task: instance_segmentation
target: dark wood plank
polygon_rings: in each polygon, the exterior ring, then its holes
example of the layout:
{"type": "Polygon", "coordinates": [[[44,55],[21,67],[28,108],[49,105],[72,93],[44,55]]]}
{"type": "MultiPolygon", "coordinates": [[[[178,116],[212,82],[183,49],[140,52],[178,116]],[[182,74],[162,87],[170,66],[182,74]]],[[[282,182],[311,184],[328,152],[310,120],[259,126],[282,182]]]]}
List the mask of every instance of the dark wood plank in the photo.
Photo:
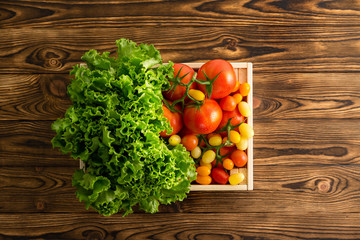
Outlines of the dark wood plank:
{"type": "Polygon", "coordinates": [[[55,134],[51,129],[51,125],[52,121],[2,121],[0,124],[0,166],[18,166],[20,167],[25,166],[29,167],[48,166],[71,166],[75,167],[79,166],[79,162],[66,155],[64,155],[57,149],[52,148],[51,140],[55,134]]]}
{"type": "MultiPolygon", "coordinates": [[[[345,119],[341,120],[325,119],[275,120],[256,120],[254,123],[255,134],[254,139],[254,159],[256,165],[291,165],[295,166],[310,165],[338,165],[360,164],[360,152],[359,147],[360,141],[359,119],[345,119]]],[[[26,166],[30,167],[43,166],[78,166],[77,161],[72,159],[66,155],[62,155],[57,149],[52,149],[51,140],[55,134],[50,128],[52,121],[0,121],[0,166],[26,166]]]]}
{"type": "Polygon", "coordinates": [[[249,213],[243,214],[236,212],[220,214],[215,213],[209,214],[158,214],[152,215],[138,214],[124,218],[120,216],[106,217],[101,217],[94,214],[73,213],[63,214],[0,214],[0,237],[5,240],[30,238],[43,239],[123,239],[131,240],[140,239],[173,239],[186,240],[205,239],[209,240],[222,239],[256,239],[267,240],[276,239],[280,240],[301,239],[316,239],[320,240],[337,239],[358,239],[360,232],[359,213],[338,213],[316,212],[311,214],[273,213],[249,213]]]}
{"type": "Polygon", "coordinates": [[[0,77],[0,120],[54,120],[60,117],[63,117],[71,102],[67,94],[67,86],[70,81],[70,76],[63,74],[41,75],[37,74],[31,75],[17,74],[2,74],[0,77]]]}
{"type": "MultiPolygon", "coordinates": [[[[301,214],[316,212],[341,213],[360,213],[360,170],[360,166],[294,166],[254,166],[254,191],[231,191],[218,193],[214,192],[190,192],[186,200],[169,205],[160,206],[160,212],[203,213],[232,213],[271,212],[301,214]]],[[[25,212],[29,213],[44,212],[50,213],[95,212],[91,208],[88,212],[84,207],[83,203],[79,203],[75,196],[75,189],[70,185],[74,168],[37,167],[33,168],[26,167],[22,168],[0,168],[0,188],[2,192],[0,200],[0,213],[18,213],[25,212]]]]}
{"type": "MultiPolygon", "coordinates": [[[[360,75],[355,73],[263,73],[254,73],[254,88],[255,106],[254,116],[256,120],[263,119],[300,119],[335,118],[339,119],[360,118],[360,75]]],[[[62,117],[68,107],[71,103],[67,95],[66,89],[71,77],[66,74],[0,74],[0,120],[53,120],[62,117]]]]}
{"type": "Polygon", "coordinates": [[[65,0],[35,1],[25,0],[21,1],[2,1],[2,28],[27,27],[75,28],[82,27],[99,27],[104,28],[109,27],[156,26],[160,27],[167,26],[185,27],[190,26],[204,26],[208,27],[219,26],[268,25],[298,25],[302,26],[315,25],[341,26],[346,25],[359,25],[360,15],[360,5],[358,1],[322,1],[316,0],[291,2],[283,1],[253,1],[249,0],[241,1],[234,0],[216,1],[204,0],[200,1],[182,0],[181,4],[163,0],[141,1],[120,0],[104,1],[83,1],[70,2],[65,0]]]}
{"type": "Polygon", "coordinates": [[[223,58],[232,61],[243,61],[254,62],[254,72],[359,72],[360,54],[360,49],[356,47],[360,44],[360,27],[327,28],[322,26],[316,27],[285,27],[259,26],[255,29],[251,26],[241,26],[237,27],[194,27],[174,28],[170,27],[158,28],[154,27],[140,28],[116,28],[54,29],[32,28],[10,29],[0,29],[0,73],[68,73],[72,66],[80,62],[81,56],[88,50],[93,48],[101,51],[108,51],[114,53],[116,49],[115,40],[123,37],[131,39],[137,42],[152,43],[159,49],[165,61],[171,60],[175,62],[189,62],[194,61],[203,62],[210,59],[223,58]]]}

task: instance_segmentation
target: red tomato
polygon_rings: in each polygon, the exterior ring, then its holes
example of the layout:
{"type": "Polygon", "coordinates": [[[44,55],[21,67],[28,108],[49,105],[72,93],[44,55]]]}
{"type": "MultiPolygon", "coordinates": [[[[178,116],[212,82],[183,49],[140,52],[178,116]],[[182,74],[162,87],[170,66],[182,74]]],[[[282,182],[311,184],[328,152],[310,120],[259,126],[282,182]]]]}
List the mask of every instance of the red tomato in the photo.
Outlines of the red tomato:
{"type": "Polygon", "coordinates": [[[223,169],[223,166],[221,162],[219,161],[217,165],[218,166],[215,166],[216,162],[216,158],[215,160],[211,162],[212,168],[216,168],[223,169]]]}
{"type": "MultiPolygon", "coordinates": [[[[181,114],[178,112],[172,113],[163,103],[163,107],[164,115],[168,120],[173,129],[173,131],[171,134],[167,134],[167,131],[164,131],[160,132],[160,136],[163,137],[168,137],[178,133],[182,128],[183,126],[183,122],[181,114]]],[[[177,106],[174,107],[179,110],[181,109],[177,106]]]]}
{"type": "MultiPolygon", "coordinates": [[[[225,126],[230,118],[232,118],[231,120],[231,124],[234,125],[236,125],[242,122],[245,118],[246,117],[242,116],[237,107],[232,111],[223,111],[223,114],[222,119],[217,129],[217,130],[225,126]]],[[[224,134],[225,132],[220,133],[224,136],[224,134]]]]}
{"type": "Polygon", "coordinates": [[[240,150],[236,150],[230,155],[231,161],[232,159],[236,167],[244,167],[246,164],[248,160],[248,157],[244,151],[240,150]]]}
{"type": "Polygon", "coordinates": [[[221,99],[219,104],[221,108],[225,111],[232,111],[236,108],[237,104],[235,98],[231,96],[227,96],[221,99]]]}
{"type": "Polygon", "coordinates": [[[181,144],[186,148],[186,150],[190,151],[194,149],[198,144],[198,137],[197,139],[196,135],[188,135],[184,136],[181,140],[181,144]]]}
{"type": "Polygon", "coordinates": [[[185,107],[183,114],[183,119],[186,127],[195,133],[202,134],[207,134],[212,132],[217,129],[221,121],[222,117],[222,111],[218,103],[214,100],[209,99],[205,99],[204,104],[198,109],[193,106],[189,106],[185,107]]]}
{"type": "MultiPolygon", "coordinates": [[[[219,59],[209,61],[201,66],[197,74],[197,79],[206,81],[205,73],[210,80],[215,78],[219,73],[219,75],[213,83],[212,95],[210,97],[214,99],[219,99],[224,97],[230,94],[234,89],[236,85],[236,77],[235,72],[231,64],[225,60],[219,59]]],[[[205,93],[205,85],[197,84],[198,88],[205,93]]]]}
{"type": "MultiPolygon", "coordinates": [[[[180,72],[179,76],[180,78],[187,74],[181,81],[181,82],[186,84],[189,83],[193,76],[195,72],[192,68],[184,64],[179,63],[175,63],[173,67],[174,69],[174,77],[180,72]]],[[[186,89],[186,87],[178,85],[176,88],[171,91],[167,91],[163,92],[163,94],[165,98],[173,101],[182,98],[185,93],[186,89]]],[[[193,83],[190,87],[189,89],[192,89],[196,87],[195,83],[193,83]]],[[[170,81],[171,86],[173,85],[172,81],[171,83],[170,81]]]]}
{"type": "MultiPolygon", "coordinates": [[[[220,153],[223,157],[224,156],[236,150],[238,148],[234,147],[224,147],[220,148],[220,153]]],[[[226,156],[229,157],[229,156],[230,155],[226,156]]]]}
{"type": "Polygon", "coordinates": [[[218,168],[214,168],[212,171],[212,177],[215,182],[221,184],[225,184],[227,183],[229,178],[229,174],[228,174],[222,169],[218,168]]]}

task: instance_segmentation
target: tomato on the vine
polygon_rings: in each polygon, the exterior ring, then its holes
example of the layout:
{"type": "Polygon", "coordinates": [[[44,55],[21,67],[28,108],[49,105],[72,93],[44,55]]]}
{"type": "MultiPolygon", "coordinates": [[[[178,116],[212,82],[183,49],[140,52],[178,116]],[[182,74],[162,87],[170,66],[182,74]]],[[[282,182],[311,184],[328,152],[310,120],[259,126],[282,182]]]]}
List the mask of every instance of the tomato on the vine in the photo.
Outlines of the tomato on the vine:
{"type": "MultiPolygon", "coordinates": [[[[164,115],[168,120],[169,121],[171,126],[173,129],[173,131],[169,134],[165,131],[160,132],[160,136],[163,137],[168,137],[178,133],[182,128],[183,126],[183,122],[181,114],[178,112],[172,112],[163,104],[162,108],[163,106],[164,115]]],[[[181,109],[177,106],[174,108],[179,110],[181,109]]]]}
{"type": "Polygon", "coordinates": [[[221,109],[219,105],[215,100],[209,99],[205,99],[204,104],[199,107],[192,106],[188,106],[184,108],[183,117],[184,123],[187,128],[195,133],[202,134],[207,134],[212,132],[217,129],[221,121],[223,115],[221,109]]]}
{"type": "MultiPolygon", "coordinates": [[[[223,114],[222,119],[217,129],[220,129],[225,126],[230,118],[232,118],[230,122],[232,126],[233,125],[236,125],[242,122],[245,118],[246,117],[242,116],[237,107],[232,111],[223,111],[223,114]]],[[[223,136],[225,132],[223,132],[222,134],[223,136]]]]}
{"type": "MultiPolygon", "coordinates": [[[[185,84],[189,83],[193,76],[195,72],[192,68],[184,64],[179,63],[175,63],[173,66],[174,70],[174,77],[178,75],[179,78],[182,78],[185,74],[186,76],[180,81],[185,84]]],[[[178,85],[176,88],[170,91],[164,91],[163,94],[165,98],[173,101],[179,99],[183,97],[186,91],[186,87],[178,85]]],[[[194,82],[193,84],[191,84],[189,89],[194,89],[196,85],[194,82]]],[[[171,87],[174,83],[170,81],[170,82],[171,87]]]]}
{"type": "Polygon", "coordinates": [[[229,178],[229,174],[226,173],[225,170],[218,168],[214,168],[211,175],[213,180],[217,183],[221,184],[225,184],[227,183],[229,178]]]}
{"type": "MultiPolygon", "coordinates": [[[[236,85],[236,77],[235,72],[232,66],[228,61],[220,59],[215,59],[208,62],[201,66],[197,74],[197,79],[205,81],[209,79],[210,80],[214,79],[217,76],[216,80],[213,82],[212,93],[210,97],[214,99],[219,99],[224,97],[230,94],[234,89],[236,85]]],[[[205,85],[197,83],[198,88],[205,93],[205,85]]]]}

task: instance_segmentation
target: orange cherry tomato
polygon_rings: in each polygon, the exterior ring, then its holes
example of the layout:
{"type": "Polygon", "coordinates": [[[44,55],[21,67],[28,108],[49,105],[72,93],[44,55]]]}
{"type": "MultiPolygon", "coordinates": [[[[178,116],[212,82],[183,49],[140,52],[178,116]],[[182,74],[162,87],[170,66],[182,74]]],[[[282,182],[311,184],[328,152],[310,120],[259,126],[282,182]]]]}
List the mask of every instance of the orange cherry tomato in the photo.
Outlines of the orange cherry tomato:
{"type": "Polygon", "coordinates": [[[208,185],[212,182],[212,178],[209,176],[205,176],[197,175],[196,182],[202,185],[208,185]]]}
{"type": "Polygon", "coordinates": [[[223,160],[223,167],[228,170],[230,170],[234,168],[234,163],[231,159],[227,158],[223,160]]]}
{"type": "Polygon", "coordinates": [[[234,163],[236,167],[244,167],[246,164],[248,160],[248,156],[247,155],[244,151],[238,149],[231,153],[230,157],[231,159],[234,163]]]}
{"type": "Polygon", "coordinates": [[[247,96],[249,94],[250,90],[250,85],[247,83],[244,83],[240,84],[239,90],[241,95],[243,96],[247,96]]]}
{"type": "Polygon", "coordinates": [[[198,175],[205,176],[209,176],[211,172],[211,169],[209,167],[205,166],[199,166],[196,171],[197,171],[198,175]]]}

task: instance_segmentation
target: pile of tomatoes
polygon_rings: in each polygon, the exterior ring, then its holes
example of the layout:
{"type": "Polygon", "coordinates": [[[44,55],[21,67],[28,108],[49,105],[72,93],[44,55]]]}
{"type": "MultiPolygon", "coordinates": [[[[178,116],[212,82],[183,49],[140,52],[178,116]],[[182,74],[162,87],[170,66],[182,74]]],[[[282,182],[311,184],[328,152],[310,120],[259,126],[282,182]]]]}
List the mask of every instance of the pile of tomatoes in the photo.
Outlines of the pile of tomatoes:
{"type": "Polygon", "coordinates": [[[240,168],[246,166],[248,159],[246,152],[248,141],[254,134],[252,127],[246,123],[246,118],[250,116],[251,110],[246,100],[250,90],[250,86],[247,82],[241,83],[236,78],[235,71],[230,63],[221,59],[216,59],[208,62],[201,66],[197,72],[189,66],[179,63],[174,63],[174,77],[170,82],[171,86],[170,90],[163,92],[164,100],[163,111],[173,129],[172,133],[161,132],[160,135],[167,138],[170,145],[182,144],[190,153],[196,162],[197,172],[197,183],[207,185],[212,183],[238,185],[246,178],[242,173],[229,174],[234,167],[240,168]]]}

